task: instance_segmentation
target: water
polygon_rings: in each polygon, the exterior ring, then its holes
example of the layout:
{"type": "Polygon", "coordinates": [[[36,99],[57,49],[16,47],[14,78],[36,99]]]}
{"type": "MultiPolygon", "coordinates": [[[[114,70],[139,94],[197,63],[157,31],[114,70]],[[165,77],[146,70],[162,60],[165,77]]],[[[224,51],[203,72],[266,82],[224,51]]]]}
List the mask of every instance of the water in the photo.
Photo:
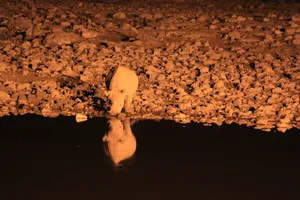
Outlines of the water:
{"type": "Polygon", "coordinates": [[[155,122],[151,121],[139,121],[130,126],[137,143],[135,155],[121,166],[114,167],[113,162],[104,152],[102,137],[110,130],[106,119],[90,119],[83,123],[78,124],[73,117],[60,117],[53,119],[49,119],[37,116],[2,117],[0,124],[0,152],[1,160],[0,173],[1,177],[0,198],[4,200],[34,199],[69,200],[115,199],[119,198],[128,199],[206,199],[289,199],[299,197],[298,189],[299,183],[300,133],[296,130],[291,130],[286,133],[268,133],[235,125],[205,127],[198,124],[183,125],[168,121],[155,122]]]}

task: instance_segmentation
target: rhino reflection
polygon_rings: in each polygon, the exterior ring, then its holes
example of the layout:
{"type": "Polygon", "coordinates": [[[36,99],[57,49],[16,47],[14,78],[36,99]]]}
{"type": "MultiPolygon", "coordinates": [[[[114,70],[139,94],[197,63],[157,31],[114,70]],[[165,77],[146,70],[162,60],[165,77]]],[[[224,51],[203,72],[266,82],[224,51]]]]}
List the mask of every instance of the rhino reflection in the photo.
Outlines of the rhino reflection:
{"type": "Polygon", "coordinates": [[[113,118],[108,121],[109,125],[109,130],[107,134],[103,137],[104,147],[106,153],[111,159],[114,163],[115,164],[119,164],[120,162],[133,156],[136,150],[136,140],[131,130],[130,123],[130,119],[126,119],[123,123],[119,119],[115,118],[113,118]]]}

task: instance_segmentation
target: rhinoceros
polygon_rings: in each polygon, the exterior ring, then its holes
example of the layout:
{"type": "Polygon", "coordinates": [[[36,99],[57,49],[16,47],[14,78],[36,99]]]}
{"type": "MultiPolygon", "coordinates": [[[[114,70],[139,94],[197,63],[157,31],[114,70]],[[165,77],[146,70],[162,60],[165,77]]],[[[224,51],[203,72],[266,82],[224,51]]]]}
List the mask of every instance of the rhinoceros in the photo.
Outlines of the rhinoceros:
{"type": "Polygon", "coordinates": [[[134,71],[126,67],[120,66],[119,66],[109,72],[106,79],[106,86],[108,90],[108,98],[111,102],[111,106],[109,112],[112,115],[116,115],[122,112],[123,107],[127,113],[131,113],[132,111],[132,105],[133,97],[135,94],[138,87],[139,82],[138,77],[134,71]]]}

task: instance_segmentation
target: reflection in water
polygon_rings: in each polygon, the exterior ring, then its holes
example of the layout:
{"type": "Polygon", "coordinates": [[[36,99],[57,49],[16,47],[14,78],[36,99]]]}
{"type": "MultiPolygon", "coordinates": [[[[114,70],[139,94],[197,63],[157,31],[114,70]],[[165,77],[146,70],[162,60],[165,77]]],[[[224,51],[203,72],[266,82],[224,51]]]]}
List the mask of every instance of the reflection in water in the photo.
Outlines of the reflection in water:
{"type": "Polygon", "coordinates": [[[110,157],[114,164],[118,164],[122,161],[131,157],[132,157],[136,150],[136,140],[131,130],[130,124],[130,120],[128,117],[122,124],[121,120],[120,120],[116,118],[113,118],[108,120],[109,126],[109,130],[107,134],[103,136],[104,148],[106,154],[110,157]]]}

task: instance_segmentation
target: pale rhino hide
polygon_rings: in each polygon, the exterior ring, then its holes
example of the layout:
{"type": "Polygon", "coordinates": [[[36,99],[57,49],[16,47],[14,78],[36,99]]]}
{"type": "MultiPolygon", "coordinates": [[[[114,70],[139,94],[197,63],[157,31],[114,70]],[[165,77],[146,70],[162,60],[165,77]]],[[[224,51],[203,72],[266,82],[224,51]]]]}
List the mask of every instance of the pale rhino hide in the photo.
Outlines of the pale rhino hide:
{"type": "Polygon", "coordinates": [[[136,145],[137,145],[135,137],[132,132],[131,130],[130,123],[130,119],[126,119],[123,125],[119,119],[115,118],[113,118],[108,121],[109,125],[109,131],[103,138],[104,145],[104,149],[107,155],[110,157],[114,164],[118,165],[121,161],[125,160],[133,156],[136,150],[136,145]]]}
{"type": "Polygon", "coordinates": [[[108,98],[111,102],[111,105],[109,113],[112,115],[115,115],[122,112],[123,107],[127,113],[131,113],[132,111],[132,105],[133,97],[138,87],[139,82],[138,77],[134,71],[126,67],[124,67],[120,66],[110,71],[107,76],[106,81],[106,86],[109,91],[108,94],[108,98]]]}

